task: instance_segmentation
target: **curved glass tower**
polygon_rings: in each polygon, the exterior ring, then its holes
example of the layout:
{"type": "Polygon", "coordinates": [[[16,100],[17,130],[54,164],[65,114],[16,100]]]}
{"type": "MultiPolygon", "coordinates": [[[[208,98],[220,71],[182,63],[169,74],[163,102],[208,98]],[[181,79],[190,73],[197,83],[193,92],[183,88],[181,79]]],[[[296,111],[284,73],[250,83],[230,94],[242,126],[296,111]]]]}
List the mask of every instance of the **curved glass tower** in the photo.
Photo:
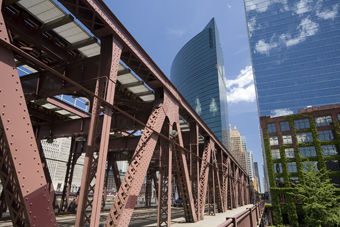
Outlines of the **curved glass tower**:
{"type": "Polygon", "coordinates": [[[171,80],[176,87],[224,145],[230,151],[230,134],[228,117],[227,96],[225,82],[225,76],[223,54],[219,40],[219,35],[214,17],[203,30],[183,46],[176,56],[172,64],[171,71],[171,80]]]}

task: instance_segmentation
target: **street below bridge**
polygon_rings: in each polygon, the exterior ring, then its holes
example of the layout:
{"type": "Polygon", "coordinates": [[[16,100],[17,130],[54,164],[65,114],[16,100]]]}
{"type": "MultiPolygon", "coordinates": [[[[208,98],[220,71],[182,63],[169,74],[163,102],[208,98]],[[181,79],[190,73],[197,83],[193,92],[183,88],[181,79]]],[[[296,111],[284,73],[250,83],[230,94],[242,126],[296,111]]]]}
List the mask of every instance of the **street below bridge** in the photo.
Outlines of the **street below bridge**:
{"type": "MultiPolygon", "coordinates": [[[[183,211],[183,207],[172,207],[171,212],[171,226],[176,227],[183,227],[181,226],[189,227],[193,226],[198,227],[217,226],[225,221],[227,217],[232,217],[236,215],[253,206],[253,204],[247,204],[249,205],[242,206],[232,210],[228,210],[227,212],[223,213],[218,213],[214,216],[209,216],[207,212],[205,214],[204,220],[194,223],[186,223],[183,211]]],[[[157,227],[157,207],[152,207],[146,208],[138,208],[134,210],[129,226],[132,227],[142,227],[140,226],[157,227]]],[[[63,215],[57,215],[57,222],[59,227],[73,227],[75,222],[75,214],[67,214],[63,215]]],[[[104,226],[104,223],[109,212],[110,211],[102,211],[100,217],[100,227],[104,226]]],[[[13,226],[11,220],[0,221],[0,227],[9,227],[13,226]]],[[[205,210],[207,211],[207,206],[205,210]]]]}

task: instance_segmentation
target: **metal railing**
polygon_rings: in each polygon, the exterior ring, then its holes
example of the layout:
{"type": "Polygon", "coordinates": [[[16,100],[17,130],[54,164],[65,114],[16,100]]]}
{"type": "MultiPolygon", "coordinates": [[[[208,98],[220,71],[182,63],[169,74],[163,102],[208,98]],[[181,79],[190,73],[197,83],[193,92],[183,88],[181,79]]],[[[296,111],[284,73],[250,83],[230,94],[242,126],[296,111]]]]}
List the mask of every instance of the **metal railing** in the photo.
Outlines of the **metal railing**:
{"type": "Polygon", "coordinates": [[[254,205],[253,207],[249,208],[233,217],[227,217],[225,222],[224,222],[217,227],[248,227],[265,226],[263,225],[262,224],[262,216],[264,212],[265,206],[265,202],[263,199],[262,201],[254,205]]]}

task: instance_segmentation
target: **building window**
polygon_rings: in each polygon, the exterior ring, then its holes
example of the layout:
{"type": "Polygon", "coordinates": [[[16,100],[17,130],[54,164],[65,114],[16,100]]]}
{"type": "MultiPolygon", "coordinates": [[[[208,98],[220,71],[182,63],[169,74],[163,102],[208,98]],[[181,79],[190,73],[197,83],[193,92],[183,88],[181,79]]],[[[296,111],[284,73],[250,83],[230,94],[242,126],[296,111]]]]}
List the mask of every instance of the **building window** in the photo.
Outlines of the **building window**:
{"type": "Polygon", "coordinates": [[[281,157],[280,158],[280,153],[279,149],[272,149],[271,151],[272,155],[272,159],[280,159],[281,157]]]}
{"type": "Polygon", "coordinates": [[[317,127],[323,126],[327,126],[331,124],[332,120],[331,116],[322,116],[320,117],[315,117],[315,122],[317,127]]]}
{"type": "Polygon", "coordinates": [[[301,129],[310,128],[310,124],[309,119],[301,119],[299,120],[294,120],[295,129],[301,129]]]}
{"type": "Polygon", "coordinates": [[[270,141],[270,144],[271,146],[278,145],[278,140],[277,136],[271,136],[273,137],[269,137],[270,141]]]}
{"type": "Polygon", "coordinates": [[[332,171],[340,171],[340,165],[339,160],[327,160],[329,161],[325,161],[326,166],[327,170],[332,171]]]}
{"type": "Polygon", "coordinates": [[[311,146],[307,147],[300,147],[299,149],[301,157],[315,157],[316,155],[316,151],[314,146],[311,146]]]}
{"type": "Polygon", "coordinates": [[[283,144],[292,144],[292,139],[291,135],[282,135],[283,140],[283,144]]]}
{"type": "MultiPolygon", "coordinates": [[[[312,161],[310,162],[313,166],[314,164],[314,170],[317,171],[318,171],[318,164],[317,166],[318,162],[316,161],[312,161]]],[[[306,169],[307,163],[305,162],[301,163],[303,164],[303,167],[304,171],[307,171],[307,167],[306,169]]]]}
{"type": "Polygon", "coordinates": [[[340,122],[340,114],[337,114],[337,117],[340,122]]]}
{"type": "Polygon", "coordinates": [[[272,124],[267,124],[268,129],[268,133],[276,132],[276,127],[275,123],[270,123],[272,124]]]}
{"type": "Polygon", "coordinates": [[[334,140],[334,138],[333,131],[331,130],[325,130],[323,131],[318,131],[319,139],[321,141],[325,141],[334,140]]]}
{"type": "Polygon", "coordinates": [[[275,163],[274,165],[274,169],[275,173],[282,173],[283,172],[282,167],[282,163],[275,163]]]}
{"type": "Polygon", "coordinates": [[[305,133],[298,133],[297,136],[298,143],[313,142],[313,137],[311,132],[307,132],[305,133]]]}
{"type": "Polygon", "coordinates": [[[282,177],[276,177],[276,186],[280,188],[284,187],[284,178],[282,177]]]}
{"type": "Polygon", "coordinates": [[[285,122],[280,122],[281,130],[282,131],[290,131],[290,129],[289,122],[287,121],[283,121],[285,122]]]}
{"type": "Polygon", "coordinates": [[[297,171],[296,162],[288,162],[287,164],[289,174],[290,173],[296,173],[297,171]]]}
{"type": "Polygon", "coordinates": [[[335,145],[323,145],[321,146],[322,150],[324,156],[332,156],[339,155],[339,150],[337,146],[335,145]]]}
{"type": "Polygon", "coordinates": [[[299,178],[297,177],[290,177],[290,181],[291,183],[297,185],[295,184],[299,184],[299,178]]]}
{"type": "Polygon", "coordinates": [[[286,158],[295,158],[295,156],[294,149],[292,148],[286,148],[285,151],[286,158]]]}

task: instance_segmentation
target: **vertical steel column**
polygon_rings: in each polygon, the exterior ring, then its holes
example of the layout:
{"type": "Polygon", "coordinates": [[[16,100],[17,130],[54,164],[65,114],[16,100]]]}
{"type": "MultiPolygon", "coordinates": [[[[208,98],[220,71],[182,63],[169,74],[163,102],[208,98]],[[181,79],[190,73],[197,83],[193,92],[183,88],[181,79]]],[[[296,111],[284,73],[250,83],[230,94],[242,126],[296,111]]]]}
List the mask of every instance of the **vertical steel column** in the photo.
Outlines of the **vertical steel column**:
{"type": "MultiPolygon", "coordinates": [[[[197,222],[197,216],[195,210],[194,201],[192,191],[192,186],[191,182],[189,178],[189,172],[186,159],[186,155],[182,149],[178,146],[174,144],[174,155],[176,163],[176,168],[178,183],[177,187],[179,189],[183,204],[185,215],[186,222],[197,222]]],[[[176,119],[173,125],[173,130],[176,130],[178,133],[178,135],[171,138],[183,147],[183,143],[182,136],[179,123],[179,119],[176,119]]]]}
{"type": "MultiPolygon", "coordinates": [[[[104,106],[104,116],[102,124],[99,119],[99,116],[101,112],[101,102],[96,98],[94,98],[90,127],[87,144],[87,148],[82,179],[82,186],[80,192],[80,197],[75,226],[78,227],[82,227],[86,223],[90,223],[91,226],[98,226],[99,222],[103,189],[106,163],[112,114],[112,110],[109,106],[104,106]],[[87,214],[85,210],[89,207],[93,207],[91,214],[87,214]],[[92,201],[88,199],[89,192],[94,192],[92,201]],[[96,178],[95,185],[90,185],[94,178],[96,178]],[[96,158],[93,154],[99,152],[99,156],[96,158]]],[[[112,104],[114,99],[115,87],[117,76],[120,57],[122,50],[122,45],[115,39],[113,35],[109,35],[101,39],[101,57],[98,77],[104,79],[97,79],[97,82],[95,94],[101,97],[104,97],[106,101],[112,104]]]]}
{"type": "Polygon", "coordinates": [[[194,202],[196,215],[197,215],[197,220],[199,220],[199,215],[198,217],[199,211],[199,195],[198,191],[199,185],[199,159],[196,157],[199,157],[199,133],[198,135],[199,129],[199,125],[195,122],[190,122],[190,149],[191,153],[195,153],[197,156],[192,155],[192,166],[191,164],[192,170],[192,175],[191,173],[192,181],[192,189],[194,202]]]}
{"type": "Polygon", "coordinates": [[[223,185],[222,190],[222,194],[223,208],[223,212],[225,212],[229,209],[228,202],[229,204],[228,193],[228,183],[229,177],[228,179],[229,171],[229,162],[230,158],[229,157],[225,158],[226,157],[222,156],[222,163],[223,161],[222,170],[223,168],[222,181],[223,185]]]}
{"type": "Polygon", "coordinates": [[[145,201],[145,205],[146,207],[150,207],[151,205],[152,189],[152,185],[151,172],[152,171],[148,170],[146,176],[146,186],[145,201]]]}
{"type": "Polygon", "coordinates": [[[7,206],[5,199],[5,194],[4,189],[2,189],[0,199],[0,217],[4,217],[6,216],[7,206]]]}
{"type": "Polygon", "coordinates": [[[108,157],[108,162],[105,172],[105,179],[104,184],[102,204],[102,209],[104,209],[106,204],[107,194],[107,188],[109,175],[112,164],[112,162],[108,157]]]}
{"type": "MultiPolygon", "coordinates": [[[[172,145],[162,137],[160,139],[160,158],[159,179],[158,212],[157,226],[160,227],[164,223],[166,227],[171,225],[171,191],[172,187],[171,183],[172,179],[172,145]]],[[[162,134],[169,136],[169,122],[167,118],[163,127],[162,134]]]]}
{"type": "Polygon", "coordinates": [[[209,173],[209,165],[211,154],[211,144],[213,143],[211,139],[209,139],[209,142],[205,141],[205,149],[202,156],[202,160],[200,172],[199,181],[199,220],[203,220],[204,218],[204,213],[206,197],[206,193],[209,173]]]}
{"type": "Polygon", "coordinates": [[[115,182],[116,187],[116,191],[118,191],[118,189],[119,189],[121,185],[121,181],[119,173],[119,168],[118,170],[117,162],[114,160],[112,163],[112,169],[115,182]]]}
{"type": "MultiPolygon", "coordinates": [[[[0,131],[0,177],[3,185],[5,198],[7,204],[11,215],[12,222],[14,226],[56,226],[56,221],[53,206],[53,198],[48,190],[49,186],[45,176],[37,144],[31,123],[19,77],[12,52],[3,46],[0,46],[0,67],[1,71],[0,84],[0,112],[1,116],[0,131]]],[[[2,12],[0,14],[0,39],[10,43],[2,12]]],[[[2,0],[0,0],[0,7],[2,7],[2,0]]]]}
{"type": "MultiPolygon", "coordinates": [[[[213,216],[215,216],[215,208],[216,210],[215,201],[216,203],[215,198],[215,181],[214,177],[215,173],[215,169],[212,167],[210,167],[209,170],[209,176],[208,183],[209,181],[208,194],[208,215],[213,216]]],[[[215,152],[213,148],[212,153],[212,154],[215,152]]],[[[214,162],[213,156],[212,159],[214,162]]]]}
{"type": "Polygon", "coordinates": [[[153,154],[159,136],[152,131],[154,130],[159,133],[160,132],[165,118],[165,114],[162,107],[162,104],[156,100],[154,109],[150,116],[148,120],[147,125],[144,130],[131,161],[130,165],[127,171],[121,186],[118,192],[113,205],[105,223],[104,226],[128,226],[130,220],[145,176],[147,170],[153,154]]]}
{"type": "Polygon", "coordinates": [[[218,167],[216,154],[214,150],[212,157],[213,159],[213,163],[215,167],[214,174],[213,173],[214,181],[214,185],[215,189],[214,196],[215,194],[215,199],[217,206],[218,213],[222,213],[223,211],[223,201],[221,187],[223,187],[220,180],[220,171],[218,167]]]}
{"type": "Polygon", "coordinates": [[[245,196],[244,193],[245,195],[244,186],[244,173],[241,173],[241,177],[240,181],[241,187],[241,197],[240,195],[241,201],[241,206],[245,205],[244,204],[244,200],[245,196]]]}
{"type": "Polygon", "coordinates": [[[159,196],[158,195],[159,190],[158,187],[158,181],[157,177],[156,170],[153,170],[151,173],[151,177],[153,181],[155,190],[156,191],[155,195],[158,199],[159,196]]]}
{"type": "Polygon", "coordinates": [[[74,138],[72,138],[71,143],[71,147],[69,157],[67,164],[66,175],[65,173],[64,183],[61,201],[60,204],[60,211],[63,212],[67,209],[68,203],[69,202],[67,196],[66,196],[70,189],[69,179],[73,177],[73,174],[69,174],[72,172],[72,166],[75,155],[77,143],[74,138]]]}
{"type": "Polygon", "coordinates": [[[239,204],[239,178],[238,180],[239,176],[239,171],[238,167],[234,165],[235,166],[234,171],[235,169],[234,182],[234,200],[235,206],[233,207],[238,208],[239,204]]]}

